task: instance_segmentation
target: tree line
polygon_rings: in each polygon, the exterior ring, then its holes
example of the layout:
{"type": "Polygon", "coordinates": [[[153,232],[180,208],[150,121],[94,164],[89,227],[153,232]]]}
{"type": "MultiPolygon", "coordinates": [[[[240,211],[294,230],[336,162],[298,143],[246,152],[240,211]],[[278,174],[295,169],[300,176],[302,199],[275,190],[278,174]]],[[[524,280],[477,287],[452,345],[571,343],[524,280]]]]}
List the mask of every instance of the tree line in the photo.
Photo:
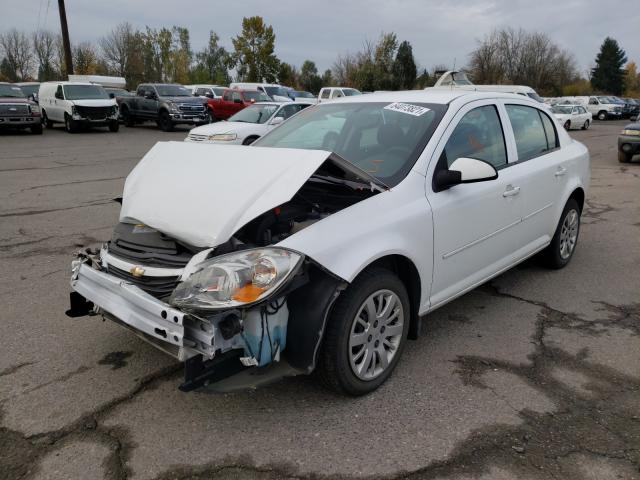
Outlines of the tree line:
{"type": "MultiPolygon", "coordinates": [[[[276,32],[259,16],[243,18],[240,33],[231,40],[231,48],[224,47],[217,33],[211,30],[206,46],[197,52],[192,49],[189,29],[181,26],[137,29],[127,22],[119,24],[96,42],[79,42],[72,46],[74,73],[121,76],[125,78],[130,89],[142,82],[172,82],[186,84],[209,83],[225,85],[233,80],[275,82],[316,93],[324,86],[336,84],[367,91],[423,88],[435,84],[437,71],[449,69],[443,65],[418,69],[410,42],[399,40],[395,33],[382,33],[376,42],[366,41],[358,52],[340,54],[330,68],[320,73],[313,60],[305,60],[299,68],[278,58],[275,54],[276,32]]],[[[463,68],[476,84],[525,84],[546,95],[574,95],[598,92],[639,96],[640,79],[634,62],[623,68],[627,60],[624,50],[611,38],[606,38],[587,78],[581,75],[572,54],[562,49],[543,33],[506,28],[493,31],[477,44],[470,54],[468,65],[463,68]]],[[[31,34],[12,29],[0,34],[0,81],[15,81],[67,79],[61,35],[42,29],[31,34]]]]}

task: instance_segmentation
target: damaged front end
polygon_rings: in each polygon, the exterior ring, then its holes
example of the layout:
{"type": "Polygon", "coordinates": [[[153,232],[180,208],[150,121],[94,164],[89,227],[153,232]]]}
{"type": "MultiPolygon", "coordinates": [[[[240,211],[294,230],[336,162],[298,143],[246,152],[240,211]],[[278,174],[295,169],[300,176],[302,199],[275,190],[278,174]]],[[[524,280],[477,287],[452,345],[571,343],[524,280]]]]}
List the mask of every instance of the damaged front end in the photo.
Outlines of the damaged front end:
{"type": "Polygon", "coordinates": [[[382,191],[364,182],[351,172],[347,174],[332,162],[323,164],[295,192],[289,201],[271,208],[243,225],[224,242],[210,247],[196,246],[147,224],[122,222],[117,225],[111,239],[98,251],[80,251],[72,264],[70,316],[97,314],[131,330],[143,339],[185,363],[185,378],[180,390],[189,391],[204,387],[224,391],[257,386],[284,376],[309,373],[313,370],[331,306],[347,283],[300,252],[280,247],[278,243],[330,215],[382,191]]]}

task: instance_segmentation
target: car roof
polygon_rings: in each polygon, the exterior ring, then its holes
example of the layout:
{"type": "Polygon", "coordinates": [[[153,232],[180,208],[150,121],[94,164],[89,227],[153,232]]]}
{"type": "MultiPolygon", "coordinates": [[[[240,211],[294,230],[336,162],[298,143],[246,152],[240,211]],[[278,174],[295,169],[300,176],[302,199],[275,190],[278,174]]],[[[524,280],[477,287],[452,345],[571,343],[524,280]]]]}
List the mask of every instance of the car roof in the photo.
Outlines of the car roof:
{"type": "Polygon", "coordinates": [[[357,103],[366,102],[412,102],[442,104],[448,104],[457,98],[466,97],[469,101],[476,100],[500,98],[522,100],[528,100],[535,101],[521,95],[501,92],[485,91],[476,91],[446,88],[431,88],[424,90],[416,90],[385,92],[380,92],[363,95],[342,97],[337,102],[357,103]]]}
{"type": "Polygon", "coordinates": [[[46,82],[42,82],[42,84],[49,84],[70,85],[77,85],[96,86],[101,86],[100,84],[88,82],[84,82],[64,81],[50,81],[46,82]]]}

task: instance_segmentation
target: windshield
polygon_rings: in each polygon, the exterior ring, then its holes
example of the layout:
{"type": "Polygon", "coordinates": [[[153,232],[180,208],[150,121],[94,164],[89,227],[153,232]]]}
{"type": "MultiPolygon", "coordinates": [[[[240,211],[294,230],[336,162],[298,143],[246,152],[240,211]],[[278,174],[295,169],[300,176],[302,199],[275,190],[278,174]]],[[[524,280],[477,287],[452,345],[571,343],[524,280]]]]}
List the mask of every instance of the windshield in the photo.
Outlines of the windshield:
{"type": "Polygon", "coordinates": [[[165,84],[163,85],[155,85],[155,87],[159,96],[169,97],[184,96],[192,96],[191,92],[186,88],[180,85],[165,84]]]}
{"type": "Polygon", "coordinates": [[[563,106],[557,105],[552,107],[552,109],[553,113],[562,114],[571,114],[573,107],[569,106],[563,106]]]}
{"type": "Polygon", "coordinates": [[[286,91],[281,87],[277,86],[265,86],[264,89],[267,94],[268,95],[272,97],[276,96],[287,97],[288,95],[286,91]]]}
{"type": "Polygon", "coordinates": [[[597,97],[597,98],[599,102],[605,104],[609,104],[616,103],[612,98],[603,96],[602,96],[597,97]]]}
{"type": "Polygon", "coordinates": [[[358,90],[349,88],[343,88],[342,90],[345,96],[352,96],[359,95],[363,94],[358,90]]]}
{"type": "Polygon", "coordinates": [[[269,101],[271,100],[265,93],[257,91],[245,91],[243,94],[245,101],[256,101],[254,102],[263,101],[269,101]]]}
{"type": "Polygon", "coordinates": [[[24,95],[28,97],[29,96],[37,95],[39,91],[39,84],[35,84],[33,85],[26,85],[20,86],[20,88],[24,94],[24,95]]]}
{"type": "Polygon", "coordinates": [[[263,147],[294,148],[332,151],[388,185],[393,186],[400,182],[410,170],[429,140],[447,107],[434,104],[368,103],[332,103],[306,108],[253,144],[263,147]]]}
{"type": "Polygon", "coordinates": [[[227,120],[231,122],[241,122],[263,124],[273,115],[278,108],[278,105],[267,105],[263,104],[261,105],[252,105],[240,111],[227,120]]]}
{"type": "Polygon", "coordinates": [[[544,103],[544,100],[534,91],[530,92],[527,92],[527,96],[541,103],[544,103]]]}
{"type": "Polygon", "coordinates": [[[14,86],[15,85],[0,84],[0,97],[20,98],[24,98],[26,96],[23,92],[20,87],[14,86]]]}
{"type": "Polygon", "coordinates": [[[70,100],[80,100],[103,99],[110,99],[104,88],[98,85],[63,85],[65,99],[70,100]]]}

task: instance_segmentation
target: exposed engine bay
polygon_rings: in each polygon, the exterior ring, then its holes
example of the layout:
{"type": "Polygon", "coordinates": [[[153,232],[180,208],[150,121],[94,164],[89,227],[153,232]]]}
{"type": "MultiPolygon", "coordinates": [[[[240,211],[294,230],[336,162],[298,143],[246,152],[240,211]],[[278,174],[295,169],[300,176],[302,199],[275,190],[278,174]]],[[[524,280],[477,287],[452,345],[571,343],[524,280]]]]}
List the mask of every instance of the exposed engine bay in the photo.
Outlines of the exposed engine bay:
{"type": "MultiPolygon", "coordinates": [[[[219,272],[230,267],[223,266],[195,285],[199,290],[194,294],[184,286],[207,270],[202,267],[219,258],[272,246],[331,215],[382,191],[381,186],[327,161],[303,184],[290,200],[257,216],[239,229],[227,241],[212,247],[196,247],[144,224],[120,223],[115,227],[111,240],[104,244],[100,252],[81,252],[73,265],[71,315],[98,314],[130,329],[142,338],[186,363],[184,390],[193,390],[237,374],[249,367],[267,367],[281,361],[283,354],[296,373],[307,373],[312,369],[327,311],[346,283],[325,271],[311,259],[291,251],[291,275],[268,296],[260,297],[256,287],[238,286],[228,308],[210,308],[207,303],[195,304],[197,295],[214,295],[228,287],[228,276],[242,277],[244,270],[219,272]],[[128,310],[139,310],[146,301],[144,293],[156,299],[154,306],[143,306],[138,319],[128,316],[128,310]],[[113,298],[103,299],[99,290],[105,287],[124,298],[128,303],[113,298]],[[109,278],[99,277],[87,271],[86,266],[97,271],[109,278]],[[160,312],[151,318],[147,318],[151,311],[160,312]]],[[[251,266],[251,275],[273,275],[265,262],[251,266]]]]}

